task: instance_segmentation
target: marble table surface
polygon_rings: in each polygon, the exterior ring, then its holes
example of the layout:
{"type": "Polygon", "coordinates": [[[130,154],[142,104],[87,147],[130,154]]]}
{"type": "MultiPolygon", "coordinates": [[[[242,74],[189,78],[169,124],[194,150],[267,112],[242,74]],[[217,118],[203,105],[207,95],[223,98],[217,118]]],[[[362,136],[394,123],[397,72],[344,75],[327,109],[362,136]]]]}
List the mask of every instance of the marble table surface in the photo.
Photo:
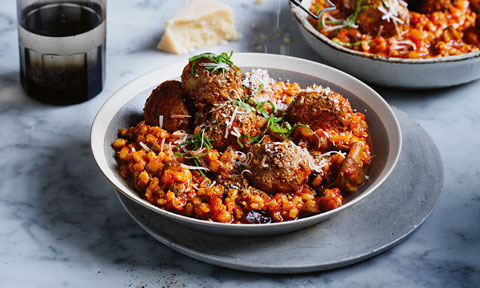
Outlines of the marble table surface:
{"type": "MultiPolygon", "coordinates": [[[[28,98],[19,84],[16,7],[15,1],[0,1],[0,283],[0,287],[243,287],[455,287],[480,287],[480,81],[448,89],[421,91],[405,91],[373,86],[389,103],[406,112],[432,136],[442,155],[445,168],[445,185],[439,204],[429,219],[404,242],[379,256],[355,265],[327,272],[290,275],[274,275],[240,272],[216,267],[190,259],[164,246],[148,235],[123,211],[109,183],[98,170],[90,153],[89,132],[94,116],[104,101],[123,84],[157,67],[180,60],[185,60],[188,55],[171,55],[156,50],[155,46],[163,31],[163,22],[185,1],[127,0],[112,0],[108,2],[107,79],[103,92],[94,99],[78,105],[62,107],[49,106],[28,98]]],[[[287,0],[234,0],[228,1],[234,8],[238,28],[244,36],[241,40],[210,48],[212,52],[229,51],[252,51],[291,55],[319,61],[318,56],[304,43],[288,10],[287,0]]]]}

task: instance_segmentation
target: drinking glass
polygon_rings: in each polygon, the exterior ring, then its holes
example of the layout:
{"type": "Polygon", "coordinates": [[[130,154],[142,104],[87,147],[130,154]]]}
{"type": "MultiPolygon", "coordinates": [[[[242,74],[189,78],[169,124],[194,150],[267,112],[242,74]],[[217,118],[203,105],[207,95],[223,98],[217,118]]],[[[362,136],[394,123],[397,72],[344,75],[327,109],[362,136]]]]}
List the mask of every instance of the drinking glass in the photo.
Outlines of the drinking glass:
{"type": "Polygon", "coordinates": [[[36,0],[17,0],[17,9],[20,61],[20,72],[21,84],[29,96],[43,102],[58,105],[66,105],[80,103],[95,97],[102,90],[105,78],[106,0],[52,0],[48,1],[36,0]]]}

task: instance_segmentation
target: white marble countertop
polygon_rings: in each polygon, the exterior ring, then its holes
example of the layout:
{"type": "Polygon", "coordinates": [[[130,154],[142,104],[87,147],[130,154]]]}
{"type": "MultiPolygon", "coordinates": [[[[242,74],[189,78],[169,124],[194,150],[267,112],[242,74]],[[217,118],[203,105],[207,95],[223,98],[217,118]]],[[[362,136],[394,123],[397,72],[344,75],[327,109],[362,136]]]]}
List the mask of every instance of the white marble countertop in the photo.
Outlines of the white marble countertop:
{"type": "MultiPolygon", "coordinates": [[[[164,22],[184,1],[126,0],[108,0],[107,80],[103,92],[92,100],[75,106],[57,107],[42,104],[27,97],[20,86],[15,1],[0,1],[0,179],[0,287],[246,287],[457,287],[480,287],[480,81],[448,89],[421,91],[402,91],[379,87],[373,87],[391,104],[406,112],[426,129],[436,143],[442,155],[445,168],[445,185],[439,204],[429,219],[403,243],[370,260],[348,267],[327,272],[296,275],[272,275],[244,273],[216,267],[190,259],[162,245],[147,234],[125,213],[114,195],[112,187],[97,168],[90,153],[89,132],[94,116],[104,101],[125,83],[155,68],[188,57],[161,53],[154,48],[162,33],[164,22]]],[[[288,54],[319,61],[318,56],[304,43],[288,10],[287,0],[275,1],[238,0],[229,2],[235,7],[238,28],[244,34],[241,40],[208,49],[214,52],[234,50],[288,54]],[[284,41],[285,34],[291,41],[284,41]]]]}

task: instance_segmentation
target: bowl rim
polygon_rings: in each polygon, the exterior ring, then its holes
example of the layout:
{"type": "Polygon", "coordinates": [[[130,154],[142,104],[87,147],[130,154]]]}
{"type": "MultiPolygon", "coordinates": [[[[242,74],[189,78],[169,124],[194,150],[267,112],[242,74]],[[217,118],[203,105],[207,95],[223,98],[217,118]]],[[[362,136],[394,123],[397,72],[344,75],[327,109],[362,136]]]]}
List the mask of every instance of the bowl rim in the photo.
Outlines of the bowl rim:
{"type": "MultiPolygon", "coordinates": [[[[309,16],[302,10],[290,2],[290,9],[296,20],[308,33],[323,43],[340,52],[354,56],[367,58],[371,60],[389,63],[404,64],[418,64],[423,65],[427,64],[444,63],[459,62],[480,57],[480,51],[475,51],[459,55],[438,57],[434,58],[419,59],[403,58],[387,57],[364,52],[362,52],[350,49],[336,43],[323,34],[314,27],[308,19],[309,16]]],[[[305,3],[310,4],[312,0],[304,0],[301,5],[305,3]]]]}
{"type": "MultiPolygon", "coordinates": [[[[114,116],[126,103],[147,89],[162,82],[179,76],[185,65],[183,61],[160,67],[153,70],[125,84],[110,96],[101,107],[97,113],[92,123],[90,136],[92,154],[97,165],[103,174],[117,190],[131,200],[142,206],[177,222],[189,222],[203,227],[208,226],[212,228],[222,228],[232,231],[240,231],[247,228],[261,231],[267,227],[273,229],[286,226],[308,224],[312,225],[335,214],[351,207],[365,198],[379,187],[389,176],[398,162],[402,146],[402,136],[399,122],[390,105],[374,90],[366,84],[354,77],[337,69],[324,64],[296,57],[281,55],[258,53],[235,53],[232,60],[240,67],[257,67],[267,69],[277,69],[305,74],[318,78],[322,77],[305,72],[306,69],[292,69],[292,67],[309,67],[313,73],[325,74],[332,78],[339,77],[350,84],[355,85],[355,89],[361,89],[378,102],[390,118],[391,131],[387,129],[387,134],[391,133],[392,139],[389,139],[389,156],[385,161],[390,162],[390,166],[384,167],[378,179],[366,190],[352,200],[333,210],[296,220],[263,224],[236,224],[208,221],[181,215],[160,208],[143,199],[124,181],[119,181],[115,175],[116,171],[112,171],[108,165],[107,156],[105,152],[106,132],[114,116]],[[391,143],[393,139],[399,139],[395,143],[391,143]]],[[[339,86],[341,85],[329,79],[324,79],[339,86]]]]}

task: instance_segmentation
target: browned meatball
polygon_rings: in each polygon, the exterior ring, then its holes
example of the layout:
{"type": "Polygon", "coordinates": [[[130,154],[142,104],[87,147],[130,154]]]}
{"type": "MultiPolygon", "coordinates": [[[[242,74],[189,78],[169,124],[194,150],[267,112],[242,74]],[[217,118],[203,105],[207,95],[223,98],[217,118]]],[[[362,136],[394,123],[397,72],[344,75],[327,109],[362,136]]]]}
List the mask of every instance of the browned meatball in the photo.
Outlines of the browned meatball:
{"type": "Polygon", "coordinates": [[[344,11],[352,11],[356,8],[355,7],[356,0],[332,0],[331,2],[335,5],[336,9],[338,9],[344,11]]]}
{"type": "Polygon", "coordinates": [[[280,142],[271,142],[266,139],[263,143],[254,145],[252,149],[253,157],[247,168],[252,173],[245,173],[253,186],[265,192],[274,194],[277,193],[287,193],[297,191],[303,184],[307,183],[311,170],[309,167],[309,156],[308,151],[299,147],[290,141],[280,142]]]}
{"type": "Polygon", "coordinates": [[[180,82],[178,81],[166,81],[153,90],[146,102],[144,109],[145,122],[150,125],[160,126],[160,117],[163,122],[162,128],[171,133],[177,130],[190,130],[193,123],[193,111],[192,106],[186,98],[180,82]]]}
{"type": "Polygon", "coordinates": [[[406,6],[404,6],[399,0],[389,0],[385,1],[379,0],[371,0],[363,2],[361,8],[357,7],[358,14],[356,23],[357,23],[361,32],[373,36],[380,35],[386,37],[391,37],[404,30],[408,26],[409,18],[409,12],[406,6]]]}
{"type": "Polygon", "coordinates": [[[188,93],[190,97],[198,107],[208,104],[219,103],[235,99],[241,99],[243,96],[243,91],[241,78],[243,74],[241,70],[229,64],[222,63],[229,67],[224,70],[220,69],[216,71],[208,70],[206,65],[207,65],[213,61],[204,57],[196,61],[191,61],[184,69],[181,77],[184,90],[188,93]],[[192,70],[193,63],[194,65],[192,70]]]}
{"type": "Polygon", "coordinates": [[[438,11],[445,11],[453,7],[454,7],[454,1],[452,0],[422,0],[417,4],[418,6],[418,10],[422,13],[432,13],[438,11]]]}
{"type": "MultiPolygon", "coordinates": [[[[203,113],[202,117],[197,117],[196,122],[197,128],[195,129],[195,133],[201,133],[203,130],[209,139],[214,139],[212,144],[215,149],[220,149],[236,143],[238,136],[243,135],[249,135],[253,137],[259,134],[266,121],[263,117],[257,115],[249,109],[234,105],[230,102],[206,106],[207,111],[203,113]]],[[[247,138],[241,138],[242,142],[249,139],[247,138]]]]}
{"type": "Polygon", "coordinates": [[[311,86],[297,95],[294,101],[289,107],[287,111],[287,118],[290,123],[295,124],[299,123],[302,124],[309,125],[312,130],[322,129],[327,130],[346,131],[351,120],[351,115],[352,111],[349,102],[341,95],[327,88],[323,88],[318,86],[311,86]]]}
{"type": "MultiPolygon", "coordinates": [[[[476,13],[480,13],[480,0],[470,0],[470,6],[473,12],[474,11],[476,13]]],[[[477,15],[476,21],[477,19],[477,24],[479,19],[479,18],[477,15]]],[[[477,26],[478,27],[479,27],[478,23],[477,26]]]]}

